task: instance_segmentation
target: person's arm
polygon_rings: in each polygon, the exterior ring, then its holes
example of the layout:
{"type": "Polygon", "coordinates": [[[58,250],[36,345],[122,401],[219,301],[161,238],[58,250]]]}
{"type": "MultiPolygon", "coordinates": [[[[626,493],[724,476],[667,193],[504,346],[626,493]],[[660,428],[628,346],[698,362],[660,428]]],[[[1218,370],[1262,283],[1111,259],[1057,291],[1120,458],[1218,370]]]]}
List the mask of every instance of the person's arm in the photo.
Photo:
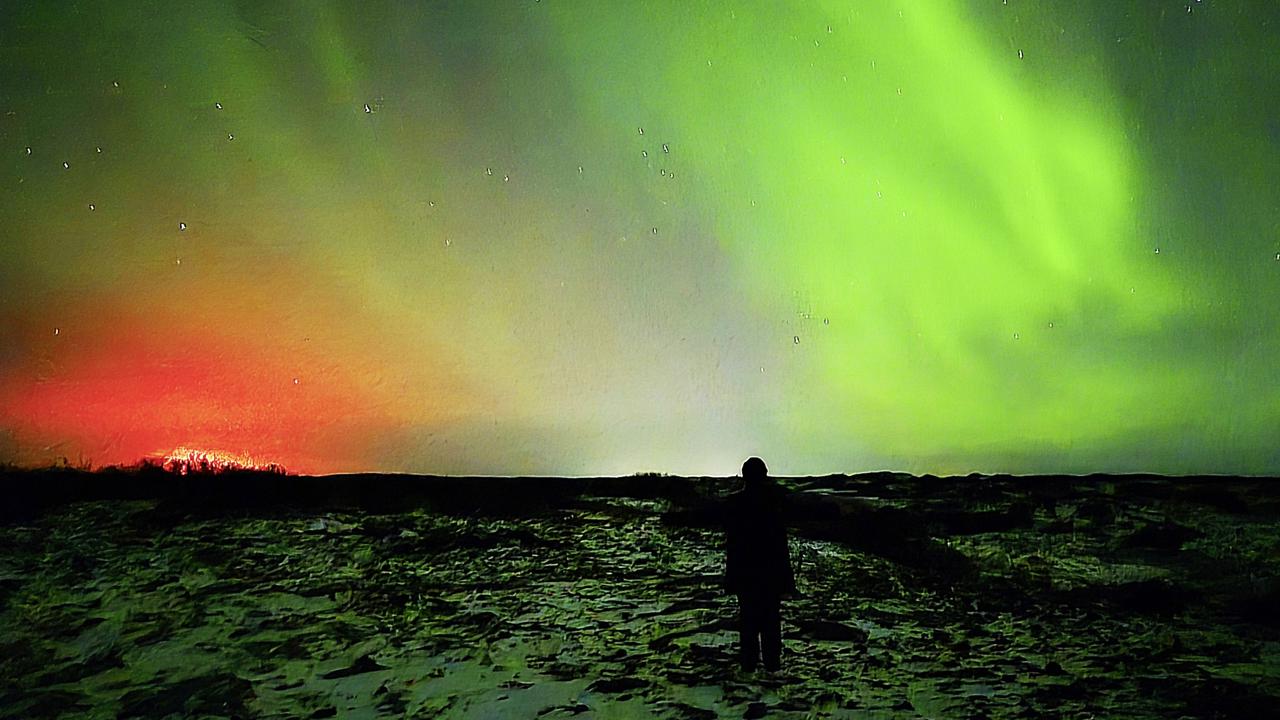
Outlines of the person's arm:
{"type": "Polygon", "coordinates": [[[794,573],[789,550],[788,535],[784,527],[782,533],[781,553],[782,579],[782,590],[781,594],[785,596],[795,596],[797,592],[794,573]]]}
{"type": "Polygon", "coordinates": [[[731,498],[723,504],[722,523],[725,535],[725,586],[727,591],[732,593],[741,590],[742,554],[742,530],[739,517],[735,509],[733,499],[731,498]]]}
{"type": "Polygon", "coordinates": [[[790,499],[790,492],[778,485],[778,492],[775,499],[778,525],[777,532],[779,536],[777,550],[779,554],[778,563],[780,579],[780,594],[786,596],[794,596],[797,592],[793,568],[790,555],[788,524],[792,517],[792,509],[790,499]]]}

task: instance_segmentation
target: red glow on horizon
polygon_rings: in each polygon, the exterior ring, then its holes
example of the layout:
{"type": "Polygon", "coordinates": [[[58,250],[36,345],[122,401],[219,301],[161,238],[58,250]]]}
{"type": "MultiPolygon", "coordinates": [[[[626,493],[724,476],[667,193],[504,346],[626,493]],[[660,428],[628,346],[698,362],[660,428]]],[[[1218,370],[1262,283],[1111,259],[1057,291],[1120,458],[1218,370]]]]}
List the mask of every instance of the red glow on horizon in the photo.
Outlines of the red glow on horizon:
{"type": "Polygon", "coordinates": [[[45,334],[36,322],[21,328],[21,346],[32,348],[20,364],[10,365],[0,377],[0,422],[20,444],[17,462],[36,467],[57,462],[60,457],[96,466],[127,465],[148,458],[161,463],[191,448],[195,467],[224,468],[275,465],[303,475],[343,471],[371,466],[367,444],[398,426],[400,409],[385,388],[367,380],[380,377],[367,369],[370,361],[356,354],[331,355],[300,342],[282,342],[245,320],[220,326],[157,315],[145,318],[107,306],[98,312],[109,319],[71,323],[84,329],[76,333],[45,334]]]}
{"type": "Polygon", "coordinates": [[[210,467],[275,465],[303,475],[382,469],[413,427],[437,427],[490,408],[485,393],[462,380],[445,354],[433,351],[430,342],[385,329],[377,321],[332,300],[315,296],[311,278],[274,278],[254,283],[213,278],[178,286],[140,277],[131,295],[69,293],[50,297],[45,309],[17,318],[0,313],[0,334],[15,350],[0,353],[0,460],[34,468],[63,463],[102,467],[162,461],[186,448],[203,453],[210,467]]]}

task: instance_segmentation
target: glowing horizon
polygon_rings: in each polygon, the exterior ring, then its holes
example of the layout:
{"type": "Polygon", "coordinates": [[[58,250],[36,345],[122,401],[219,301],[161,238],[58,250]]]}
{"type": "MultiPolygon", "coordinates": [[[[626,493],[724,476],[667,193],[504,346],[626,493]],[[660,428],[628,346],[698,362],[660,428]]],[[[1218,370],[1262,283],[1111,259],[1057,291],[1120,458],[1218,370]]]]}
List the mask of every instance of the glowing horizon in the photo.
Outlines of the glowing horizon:
{"type": "Polygon", "coordinates": [[[366,3],[277,8],[220,4],[143,8],[107,1],[17,8],[0,50],[0,157],[0,366],[0,461],[41,466],[62,457],[122,465],[185,447],[273,461],[299,473],[381,471],[465,475],[733,475],[746,456],[761,455],[780,476],[894,469],[918,474],[1119,472],[1280,474],[1273,430],[1280,418],[1280,230],[1273,188],[1280,186],[1280,96],[1268,89],[1280,62],[1280,11],[1214,2],[1126,9],[1098,0],[1061,7],[986,0],[754,7],[719,2],[619,4],[526,1],[497,8],[366,3]]]}

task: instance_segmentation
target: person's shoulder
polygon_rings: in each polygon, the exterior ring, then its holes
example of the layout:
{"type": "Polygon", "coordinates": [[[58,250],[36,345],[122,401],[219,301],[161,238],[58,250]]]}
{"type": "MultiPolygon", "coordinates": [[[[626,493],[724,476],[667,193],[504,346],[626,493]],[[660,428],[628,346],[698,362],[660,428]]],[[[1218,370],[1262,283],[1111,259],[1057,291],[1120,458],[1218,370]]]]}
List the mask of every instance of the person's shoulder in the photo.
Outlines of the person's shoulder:
{"type": "Polygon", "coordinates": [[[725,496],[725,506],[732,511],[747,511],[756,504],[757,498],[746,489],[740,489],[725,496]]]}

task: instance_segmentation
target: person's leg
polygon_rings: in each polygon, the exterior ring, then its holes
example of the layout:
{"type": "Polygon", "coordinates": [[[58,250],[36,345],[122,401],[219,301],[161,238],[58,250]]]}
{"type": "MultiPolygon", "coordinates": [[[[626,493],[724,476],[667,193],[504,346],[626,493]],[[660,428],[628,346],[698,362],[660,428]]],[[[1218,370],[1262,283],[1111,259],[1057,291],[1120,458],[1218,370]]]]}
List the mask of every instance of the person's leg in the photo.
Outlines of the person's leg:
{"type": "Polygon", "coordinates": [[[760,653],[759,635],[760,631],[759,620],[759,600],[748,594],[738,595],[740,615],[739,620],[740,639],[739,650],[739,658],[742,669],[746,671],[754,670],[759,661],[760,653]]]}
{"type": "Polygon", "coordinates": [[[763,665],[767,670],[776,671],[780,669],[781,643],[780,598],[765,598],[761,603],[758,626],[762,637],[763,665]]]}

